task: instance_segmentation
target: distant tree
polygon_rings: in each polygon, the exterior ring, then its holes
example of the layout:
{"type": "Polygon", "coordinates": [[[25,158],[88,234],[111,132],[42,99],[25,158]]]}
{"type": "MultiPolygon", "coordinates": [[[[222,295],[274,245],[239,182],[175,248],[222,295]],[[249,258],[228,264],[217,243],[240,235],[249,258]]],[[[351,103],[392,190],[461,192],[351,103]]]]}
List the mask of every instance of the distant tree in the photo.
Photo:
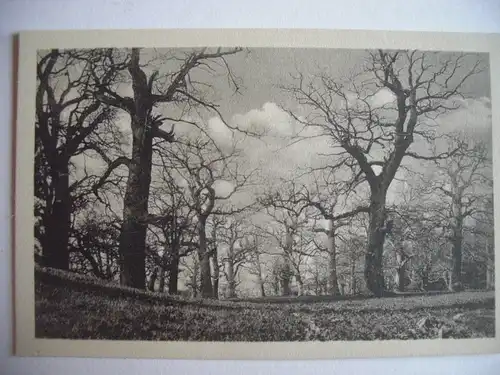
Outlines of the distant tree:
{"type": "Polygon", "coordinates": [[[224,150],[220,149],[212,139],[204,135],[195,137],[177,142],[170,148],[163,151],[171,161],[171,167],[183,182],[188,199],[190,208],[194,211],[196,218],[198,245],[198,253],[200,264],[201,293],[204,298],[215,298],[212,281],[210,260],[213,254],[214,247],[210,248],[209,239],[207,235],[207,224],[209,219],[215,215],[230,215],[242,212],[249,206],[224,208],[223,203],[246,187],[254,171],[248,171],[246,167],[241,164],[238,158],[239,150],[234,147],[224,150]],[[226,191],[217,191],[217,186],[220,182],[227,187],[226,191]]]}
{"type": "Polygon", "coordinates": [[[342,257],[341,265],[343,263],[347,266],[346,279],[347,288],[351,295],[356,295],[362,290],[362,277],[359,281],[359,267],[363,265],[359,262],[363,259],[364,251],[364,246],[366,239],[366,235],[358,232],[348,230],[346,234],[342,236],[342,240],[339,245],[339,251],[342,257]]]}
{"type": "Polygon", "coordinates": [[[317,211],[317,215],[313,216],[317,221],[318,218],[327,221],[327,228],[315,228],[314,231],[320,233],[324,233],[327,238],[328,270],[329,268],[328,285],[328,294],[332,295],[336,295],[340,294],[337,272],[337,245],[336,243],[337,231],[341,228],[349,224],[350,219],[362,212],[368,212],[368,206],[358,205],[352,209],[342,209],[339,207],[345,207],[348,200],[353,201],[351,197],[356,181],[343,181],[334,176],[339,172],[337,168],[323,168],[308,174],[312,181],[309,186],[304,185],[297,193],[295,199],[304,203],[304,205],[312,207],[317,211]]]}
{"type": "MultiPolygon", "coordinates": [[[[299,295],[303,289],[303,279],[301,273],[301,268],[305,260],[313,255],[316,250],[310,226],[311,217],[308,211],[309,205],[305,204],[299,197],[300,187],[292,181],[288,181],[283,183],[278,190],[266,192],[260,200],[260,202],[271,221],[268,227],[260,229],[274,240],[281,253],[282,259],[280,274],[282,278],[282,287],[283,295],[290,295],[292,278],[294,275],[299,287],[299,295]]],[[[272,255],[278,255],[273,252],[272,255]]]]}
{"type": "Polygon", "coordinates": [[[180,260],[188,255],[198,247],[195,224],[195,213],[186,198],[185,192],[172,174],[171,164],[166,156],[159,152],[159,157],[154,162],[156,178],[152,185],[149,208],[149,231],[159,244],[160,251],[150,254],[155,261],[159,283],[159,291],[163,292],[165,288],[165,279],[168,279],[168,294],[178,294],[178,285],[180,260]]]}
{"type": "MultiPolygon", "coordinates": [[[[259,233],[255,232],[250,236],[249,243],[249,257],[248,262],[249,264],[247,269],[250,274],[256,276],[261,298],[266,296],[265,286],[269,275],[265,271],[262,257],[265,252],[263,248],[262,248],[265,243],[262,237],[259,233]]],[[[256,228],[253,230],[256,231],[256,228]]]]}
{"type": "Polygon", "coordinates": [[[238,278],[240,272],[249,261],[252,253],[255,257],[256,253],[254,249],[256,245],[254,242],[254,237],[250,234],[248,225],[242,217],[225,217],[220,223],[218,234],[218,242],[224,247],[225,251],[222,255],[221,261],[223,266],[222,267],[227,284],[228,298],[236,298],[236,289],[239,283],[238,278]]]}
{"type": "Polygon", "coordinates": [[[192,255],[182,258],[181,263],[183,267],[185,275],[187,279],[185,283],[187,288],[190,290],[190,293],[193,298],[197,298],[200,293],[200,279],[199,281],[200,269],[199,271],[200,265],[199,258],[197,254],[192,254],[192,255]]]}
{"type": "Polygon", "coordinates": [[[465,228],[467,220],[472,219],[479,213],[485,201],[489,198],[492,191],[492,182],[491,158],[484,142],[475,140],[462,134],[455,134],[450,137],[448,148],[454,151],[452,156],[444,160],[437,161],[434,172],[426,183],[430,193],[435,196],[436,205],[443,220],[443,224],[452,247],[451,254],[452,265],[450,286],[451,290],[458,290],[462,288],[462,273],[463,251],[465,228]]]}

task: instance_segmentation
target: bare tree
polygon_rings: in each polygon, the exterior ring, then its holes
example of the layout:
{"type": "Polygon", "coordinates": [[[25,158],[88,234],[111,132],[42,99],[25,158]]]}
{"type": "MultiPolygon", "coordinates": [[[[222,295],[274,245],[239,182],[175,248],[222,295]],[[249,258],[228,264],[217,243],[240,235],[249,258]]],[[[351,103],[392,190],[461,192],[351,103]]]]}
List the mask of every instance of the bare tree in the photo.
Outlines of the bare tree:
{"type": "Polygon", "coordinates": [[[264,207],[267,214],[271,219],[271,224],[266,228],[260,228],[261,231],[274,239],[279,248],[282,252],[283,262],[280,273],[282,277],[282,286],[284,295],[291,295],[290,285],[292,276],[296,276],[295,277],[300,289],[299,294],[303,288],[303,280],[301,274],[301,267],[306,259],[312,256],[316,249],[314,245],[312,233],[309,227],[309,232],[307,233],[308,225],[310,226],[311,217],[308,211],[309,206],[299,197],[300,188],[292,181],[282,183],[280,190],[267,193],[260,200],[260,204],[264,207]]]}
{"type": "Polygon", "coordinates": [[[124,199],[123,220],[120,241],[121,269],[121,284],[138,288],[145,289],[145,242],[147,229],[148,207],[151,179],[153,148],[153,139],[160,139],[168,143],[172,142],[174,137],[174,129],[166,130],[162,128],[164,121],[169,120],[175,123],[183,123],[182,117],[169,116],[165,117],[154,113],[156,108],[163,103],[177,104],[189,107],[200,107],[218,112],[216,107],[204,94],[207,83],[197,81],[195,77],[197,71],[214,69],[210,66],[221,62],[228,72],[228,77],[232,77],[224,57],[240,52],[240,48],[210,51],[206,48],[191,51],[182,57],[173,57],[172,60],[181,61],[172,71],[160,74],[158,69],[147,76],[147,70],[141,62],[141,52],[139,48],[133,48],[121,55],[117,50],[107,50],[107,58],[101,68],[110,72],[121,71],[123,77],[130,79],[133,92],[132,97],[122,96],[117,87],[101,81],[96,86],[96,97],[102,102],[125,111],[131,118],[132,142],[131,158],[127,160],[121,159],[109,165],[110,170],[124,164],[128,165],[128,177],[124,199]]]}
{"type": "MultiPolygon", "coordinates": [[[[250,236],[249,243],[249,247],[248,272],[256,277],[261,297],[266,297],[265,285],[268,277],[265,273],[262,256],[264,252],[262,246],[264,243],[262,236],[259,233],[255,232],[250,236]]],[[[254,232],[256,229],[254,227],[254,232]]]]}
{"type": "Polygon", "coordinates": [[[218,228],[218,243],[224,246],[225,251],[221,259],[222,267],[228,288],[228,298],[236,298],[236,289],[239,283],[238,278],[240,271],[246,264],[249,260],[251,251],[255,255],[254,247],[257,245],[253,243],[254,238],[250,236],[249,227],[242,217],[231,217],[223,217],[218,228]]]}
{"type": "Polygon", "coordinates": [[[113,219],[105,218],[93,211],[88,210],[78,215],[79,219],[77,224],[73,223],[71,227],[69,247],[70,256],[71,270],[75,272],[85,274],[90,273],[96,277],[107,280],[112,280],[119,274],[118,261],[118,244],[117,240],[119,231],[119,227],[113,219]]]}
{"type": "Polygon", "coordinates": [[[464,228],[468,219],[473,217],[481,210],[483,202],[489,197],[492,191],[492,175],[489,152],[484,142],[466,138],[464,135],[456,134],[450,137],[449,149],[454,150],[453,155],[445,160],[440,160],[436,162],[435,172],[427,183],[429,187],[429,194],[434,194],[437,203],[444,220],[444,225],[452,248],[451,253],[452,264],[450,288],[454,290],[462,289],[462,266],[464,234],[464,228]]]}
{"type": "Polygon", "coordinates": [[[221,226],[222,227],[224,223],[224,216],[214,216],[212,215],[208,223],[207,227],[211,229],[207,231],[207,238],[208,248],[207,250],[210,255],[211,262],[212,282],[212,289],[213,291],[212,298],[219,299],[220,287],[220,279],[221,271],[224,267],[224,260],[220,258],[220,246],[222,241],[220,237],[221,226]]]}
{"type": "Polygon", "coordinates": [[[404,214],[391,219],[393,223],[390,233],[388,233],[389,241],[388,241],[384,255],[391,254],[385,257],[390,269],[395,271],[393,277],[395,289],[400,292],[404,292],[406,287],[410,282],[407,272],[408,266],[414,255],[408,248],[407,244],[411,241],[413,234],[412,229],[412,224],[404,214]]]}
{"type": "Polygon", "coordinates": [[[324,233],[327,238],[328,268],[329,269],[328,284],[328,294],[332,295],[336,295],[340,294],[339,284],[337,274],[337,247],[336,243],[337,231],[344,226],[349,225],[349,220],[358,214],[364,212],[368,212],[368,206],[358,205],[352,209],[345,209],[348,201],[355,201],[351,197],[352,190],[356,183],[355,181],[342,181],[334,176],[339,170],[336,168],[322,168],[308,175],[311,179],[310,187],[304,185],[295,198],[302,202],[305,205],[315,208],[319,214],[315,219],[319,218],[327,221],[327,228],[315,228],[314,231],[320,233],[324,233]]]}
{"type": "Polygon", "coordinates": [[[198,254],[194,254],[189,256],[182,258],[181,263],[183,265],[187,278],[186,285],[191,291],[191,296],[194,298],[198,297],[200,290],[200,279],[199,281],[200,269],[199,271],[200,265],[198,254]]]}
{"type": "Polygon", "coordinates": [[[468,282],[470,284],[490,290],[494,290],[495,286],[495,277],[494,266],[495,262],[494,239],[494,224],[493,193],[486,198],[474,216],[474,223],[470,225],[466,232],[469,236],[469,241],[464,241],[464,253],[465,269],[463,273],[464,283],[468,282]]]}
{"type": "Polygon", "coordinates": [[[155,169],[155,178],[152,184],[149,208],[149,229],[160,243],[162,256],[154,256],[158,270],[159,290],[163,293],[165,285],[165,279],[168,278],[168,294],[178,294],[179,267],[181,258],[187,256],[199,246],[196,235],[195,224],[196,214],[186,198],[185,192],[173,175],[172,164],[167,155],[161,152],[161,147],[157,151],[158,157],[152,162],[155,169]]]}
{"type": "MultiPolygon", "coordinates": [[[[35,235],[42,249],[41,261],[46,266],[64,269],[69,269],[69,255],[68,248],[71,224],[71,216],[74,210],[75,189],[88,177],[76,176],[72,158],[84,153],[89,149],[104,150],[106,146],[104,139],[94,135],[103,126],[111,135],[114,112],[94,99],[92,95],[92,88],[95,82],[92,74],[93,66],[85,60],[90,56],[100,59],[101,55],[93,50],[77,51],[69,50],[61,51],[56,49],[39,54],[36,68],[37,82],[35,105],[36,114],[35,133],[35,217],[39,218],[35,226],[35,235]]],[[[110,76],[99,76],[106,83],[114,77],[110,76]]]]}
{"type": "Polygon", "coordinates": [[[436,119],[444,113],[459,108],[460,103],[455,100],[463,97],[461,90],[465,82],[480,71],[480,61],[473,56],[450,54],[447,59],[437,59],[435,53],[416,51],[379,51],[368,52],[368,58],[361,68],[360,72],[347,79],[335,79],[324,74],[316,75],[308,82],[302,74],[298,77],[296,86],[286,88],[309,113],[304,117],[291,113],[295,120],[316,132],[315,137],[321,136],[330,138],[333,142],[332,158],[337,165],[340,161],[351,167],[356,174],[363,175],[370,189],[369,208],[370,224],[365,259],[365,278],[368,287],[373,294],[380,296],[385,292],[382,255],[385,236],[386,205],[387,192],[404,158],[426,159],[441,159],[449,156],[454,151],[436,155],[427,155],[410,150],[414,141],[433,143],[437,135],[433,128],[436,119]],[[373,98],[380,92],[390,94],[391,102],[382,104],[373,98]],[[380,169],[379,174],[373,169],[374,165],[380,169]]]}
{"type": "MultiPolygon", "coordinates": [[[[408,172],[404,184],[399,193],[399,202],[389,209],[392,218],[395,223],[390,233],[391,243],[387,248],[388,260],[396,271],[394,274],[396,286],[402,291],[400,282],[409,278],[410,282],[408,288],[414,290],[445,289],[448,285],[449,276],[447,276],[450,269],[448,265],[450,259],[447,255],[447,247],[446,228],[448,224],[446,212],[443,208],[441,199],[436,199],[436,189],[430,188],[428,179],[423,179],[422,173],[408,172]],[[410,176],[417,176],[416,180],[410,176]]],[[[432,170],[432,165],[427,167],[432,170]]]]}
{"type": "Polygon", "coordinates": [[[225,151],[219,149],[211,138],[202,135],[195,138],[177,142],[169,150],[164,150],[172,162],[172,166],[185,186],[185,190],[189,195],[189,203],[196,215],[197,225],[198,253],[200,261],[202,296],[206,298],[214,297],[211,273],[210,260],[213,254],[210,250],[207,235],[207,220],[213,215],[229,215],[241,212],[249,206],[223,208],[223,202],[227,201],[246,186],[252,174],[243,167],[237,158],[239,151],[235,148],[225,151]],[[222,182],[227,188],[221,188],[217,192],[217,186],[222,182]]]}
{"type": "Polygon", "coordinates": [[[366,242],[366,230],[364,230],[364,226],[359,223],[364,224],[363,215],[354,218],[350,221],[350,225],[342,228],[342,233],[338,232],[338,250],[339,260],[338,258],[339,275],[344,275],[345,293],[349,292],[350,295],[355,295],[361,291],[363,285],[361,275],[363,266],[362,262],[364,253],[364,246],[366,242]]]}

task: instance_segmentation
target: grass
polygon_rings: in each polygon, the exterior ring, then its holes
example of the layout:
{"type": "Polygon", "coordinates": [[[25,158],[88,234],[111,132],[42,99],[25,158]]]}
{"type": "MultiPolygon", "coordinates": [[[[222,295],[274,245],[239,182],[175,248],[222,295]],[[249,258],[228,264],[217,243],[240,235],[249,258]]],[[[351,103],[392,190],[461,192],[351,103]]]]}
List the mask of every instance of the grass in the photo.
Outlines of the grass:
{"type": "Polygon", "coordinates": [[[122,287],[85,277],[54,270],[36,268],[36,337],[52,338],[130,340],[238,341],[372,340],[436,338],[441,327],[449,338],[464,338],[494,337],[494,292],[464,292],[451,294],[394,296],[381,298],[346,299],[334,301],[330,299],[310,297],[284,301],[279,298],[259,300],[227,301],[188,300],[162,294],[141,291],[122,287]],[[425,317],[432,317],[433,325],[419,329],[419,323],[425,317]]]}

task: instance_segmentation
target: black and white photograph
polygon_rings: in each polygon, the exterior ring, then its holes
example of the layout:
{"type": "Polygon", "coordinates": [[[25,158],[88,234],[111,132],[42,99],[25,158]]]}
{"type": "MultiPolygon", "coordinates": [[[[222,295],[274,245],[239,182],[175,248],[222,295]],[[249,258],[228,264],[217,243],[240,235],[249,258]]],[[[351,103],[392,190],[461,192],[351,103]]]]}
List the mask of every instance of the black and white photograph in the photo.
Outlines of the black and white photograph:
{"type": "Polygon", "coordinates": [[[243,343],[303,342],[408,342],[430,340],[442,343],[495,338],[494,141],[493,136],[491,62],[489,52],[423,48],[261,46],[215,44],[168,47],[116,46],[38,48],[32,69],[31,115],[31,163],[32,197],[15,196],[30,203],[32,221],[20,223],[25,237],[33,233],[32,248],[18,248],[31,262],[24,272],[33,274],[32,297],[34,338],[88,341],[243,343]]]}

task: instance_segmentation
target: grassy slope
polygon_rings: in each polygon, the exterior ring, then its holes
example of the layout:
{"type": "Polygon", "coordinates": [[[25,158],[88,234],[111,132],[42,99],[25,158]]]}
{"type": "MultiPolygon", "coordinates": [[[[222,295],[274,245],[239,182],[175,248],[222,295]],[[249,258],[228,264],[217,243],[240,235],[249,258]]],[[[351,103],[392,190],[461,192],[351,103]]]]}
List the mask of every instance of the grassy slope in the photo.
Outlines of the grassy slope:
{"type": "Polygon", "coordinates": [[[414,296],[332,301],[301,301],[294,303],[205,301],[199,300],[184,300],[155,293],[142,292],[96,281],[91,279],[58,271],[38,269],[36,273],[36,337],[60,338],[168,340],[232,341],[353,340],[432,338],[437,336],[437,329],[417,330],[417,323],[422,317],[433,316],[445,324],[452,337],[494,337],[494,292],[469,292],[428,296],[414,296]],[[452,317],[459,313],[464,313],[459,321],[453,321],[452,317]]]}

